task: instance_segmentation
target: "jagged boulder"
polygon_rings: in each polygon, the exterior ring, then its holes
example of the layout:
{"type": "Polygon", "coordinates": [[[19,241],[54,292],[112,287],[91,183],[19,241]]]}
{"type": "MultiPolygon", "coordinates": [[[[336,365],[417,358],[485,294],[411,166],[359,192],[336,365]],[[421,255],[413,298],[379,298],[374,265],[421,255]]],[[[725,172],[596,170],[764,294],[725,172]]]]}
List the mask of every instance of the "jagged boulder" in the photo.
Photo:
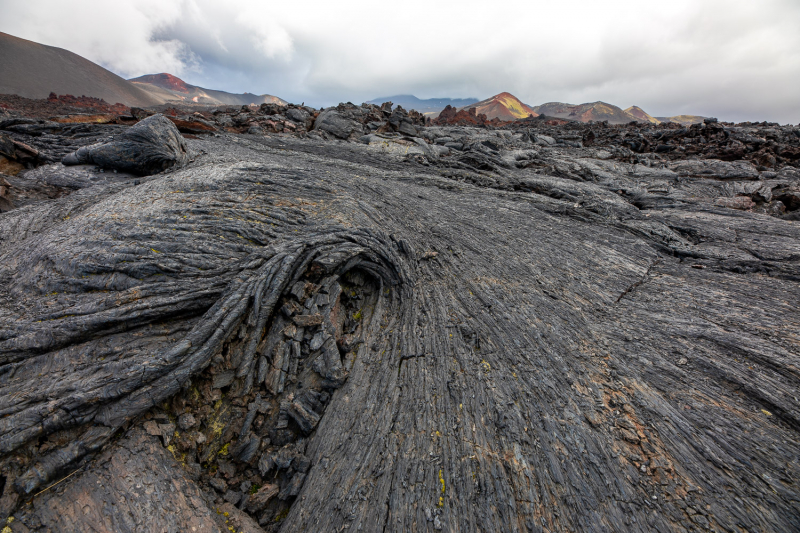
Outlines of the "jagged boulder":
{"type": "Polygon", "coordinates": [[[286,115],[289,119],[294,121],[305,125],[310,118],[310,114],[306,110],[299,108],[291,108],[286,111],[286,115]]]}
{"type": "Polygon", "coordinates": [[[354,135],[360,136],[363,132],[363,125],[356,119],[351,109],[349,112],[335,108],[330,108],[320,113],[315,122],[314,129],[323,131],[341,139],[347,139],[354,135]]]}
{"type": "Polygon", "coordinates": [[[64,165],[90,164],[139,175],[148,175],[157,173],[167,169],[185,165],[188,160],[188,151],[185,141],[172,121],[159,113],[141,121],[109,142],[96,144],[80,148],[76,151],[67,155],[61,160],[64,165]]]}
{"type": "Polygon", "coordinates": [[[439,125],[470,125],[474,126],[487,124],[487,116],[484,114],[478,114],[476,108],[471,108],[467,110],[460,110],[448,105],[440,113],[433,123],[439,125]]]}
{"type": "Polygon", "coordinates": [[[388,102],[379,107],[373,104],[363,104],[359,106],[348,103],[324,110],[317,117],[314,128],[331,134],[338,138],[353,140],[362,136],[365,132],[386,133],[395,133],[409,137],[417,137],[425,123],[424,115],[412,110],[408,112],[398,105],[393,111],[391,102],[388,102]]]}

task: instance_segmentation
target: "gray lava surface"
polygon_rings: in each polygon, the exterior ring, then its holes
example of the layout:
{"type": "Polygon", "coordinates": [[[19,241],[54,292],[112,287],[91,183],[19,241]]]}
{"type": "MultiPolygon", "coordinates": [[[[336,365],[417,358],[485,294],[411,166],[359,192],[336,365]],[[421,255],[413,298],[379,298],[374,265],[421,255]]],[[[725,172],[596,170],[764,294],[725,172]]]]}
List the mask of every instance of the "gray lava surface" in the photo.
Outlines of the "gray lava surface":
{"type": "MultiPolygon", "coordinates": [[[[352,136],[218,134],[187,140],[189,163],[144,178],[51,162],[65,155],[56,130],[24,140],[42,153],[53,153],[50,163],[5,179],[19,206],[0,215],[0,508],[13,531],[344,531],[791,531],[800,529],[800,225],[800,170],[790,165],[766,171],[747,161],[626,156],[623,148],[559,141],[541,133],[462,127],[406,127],[420,136],[375,133],[353,137],[349,123],[328,113],[325,124],[352,136]]],[[[87,132],[85,145],[105,138],[87,132]]],[[[73,151],[84,141],[64,140],[73,151]]]]}

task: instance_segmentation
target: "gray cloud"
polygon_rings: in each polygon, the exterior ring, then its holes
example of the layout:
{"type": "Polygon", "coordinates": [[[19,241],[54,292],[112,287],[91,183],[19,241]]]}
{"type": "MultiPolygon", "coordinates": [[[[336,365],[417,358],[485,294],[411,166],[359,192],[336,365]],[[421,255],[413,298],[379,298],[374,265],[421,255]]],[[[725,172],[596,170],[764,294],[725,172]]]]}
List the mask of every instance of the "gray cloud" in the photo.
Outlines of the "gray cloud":
{"type": "Polygon", "coordinates": [[[625,107],[637,104],[653,115],[695,114],[712,115],[729,120],[765,120],[800,123],[800,3],[795,0],[674,0],[670,2],[610,1],[441,2],[412,0],[399,3],[357,2],[267,2],[251,0],[193,0],[177,1],[135,0],[111,4],[103,1],[60,2],[56,1],[19,2],[0,0],[0,31],[74,51],[126,77],[165,71],[198,85],[235,92],[268,93],[318,106],[408,93],[423,97],[486,97],[507,90],[531,105],[552,101],[578,103],[601,100],[625,107]]]}

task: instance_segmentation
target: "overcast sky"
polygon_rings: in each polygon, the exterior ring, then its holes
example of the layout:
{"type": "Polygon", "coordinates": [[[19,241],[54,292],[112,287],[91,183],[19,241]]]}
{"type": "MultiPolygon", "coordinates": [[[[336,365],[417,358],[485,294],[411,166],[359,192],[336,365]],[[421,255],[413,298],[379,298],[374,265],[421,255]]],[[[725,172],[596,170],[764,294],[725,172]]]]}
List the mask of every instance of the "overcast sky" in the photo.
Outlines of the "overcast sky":
{"type": "Polygon", "coordinates": [[[698,114],[728,120],[764,120],[800,123],[800,0],[538,1],[439,2],[435,0],[392,2],[213,0],[132,0],[128,1],[0,0],[0,32],[71,50],[127,78],[167,71],[190,83],[212,89],[276,95],[293,102],[323,107],[343,101],[360,102],[382,96],[411,93],[419,97],[488,97],[506,90],[531,105],[552,101],[580,103],[600,100],[624,107],[637,104],[652,115],[698,114]]]}

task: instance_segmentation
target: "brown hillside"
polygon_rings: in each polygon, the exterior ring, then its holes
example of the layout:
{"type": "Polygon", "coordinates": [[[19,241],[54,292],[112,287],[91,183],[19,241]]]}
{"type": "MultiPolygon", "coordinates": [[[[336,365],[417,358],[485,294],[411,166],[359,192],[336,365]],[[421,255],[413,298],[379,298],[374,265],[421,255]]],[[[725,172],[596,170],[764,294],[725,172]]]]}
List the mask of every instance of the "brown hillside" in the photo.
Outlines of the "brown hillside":
{"type": "Polygon", "coordinates": [[[634,121],[641,121],[641,120],[627,113],[617,106],[598,101],[598,102],[580,104],[576,105],[557,102],[553,102],[540,105],[533,108],[536,112],[550,116],[583,122],[596,121],[607,121],[611,124],[624,124],[634,121]]]}
{"type": "Polygon", "coordinates": [[[120,103],[130,106],[149,106],[161,103],[158,99],[106,69],[78,55],[63,49],[40,44],[0,32],[0,94],[14,94],[28,98],[45,99],[51,92],[62,94],[100,98],[111,104],[120,103]]]}
{"type": "Polygon", "coordinates": [[[632,116],[637,120],[644,122],[649,122],[655,124],[660,124],[661,121],[650,115],[643,110],[637,106],[631,106],[623,111],[627,113],[632,116]]]}
{"type": "Polygon", "coordinates": [[[468,106],[462,109],[476,109],[477,114],[484,114],[489,119],[497,118],[503,121],[508,121],[522,119],[530,116],[537,117],[538,113],[511,94],[507,92],[502,92],[490,98],[468,106]]]}

